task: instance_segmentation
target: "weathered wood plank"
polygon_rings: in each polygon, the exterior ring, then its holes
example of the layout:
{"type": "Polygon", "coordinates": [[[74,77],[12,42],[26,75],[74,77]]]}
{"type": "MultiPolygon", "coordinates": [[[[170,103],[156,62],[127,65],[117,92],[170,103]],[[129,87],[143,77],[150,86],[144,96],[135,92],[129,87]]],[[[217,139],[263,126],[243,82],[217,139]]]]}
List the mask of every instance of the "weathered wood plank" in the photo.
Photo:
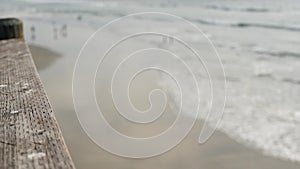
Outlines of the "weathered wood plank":
{"type": "Polygon", "coordinates": [[[69,154],[67,148],[47,97],[33,62],[29,49],[23,39],[10,39],[0,41],[0,169],[5,168],[13,169],[18,168],[28,168],[32,169],[49,168],[75,168],[69,154]]]}

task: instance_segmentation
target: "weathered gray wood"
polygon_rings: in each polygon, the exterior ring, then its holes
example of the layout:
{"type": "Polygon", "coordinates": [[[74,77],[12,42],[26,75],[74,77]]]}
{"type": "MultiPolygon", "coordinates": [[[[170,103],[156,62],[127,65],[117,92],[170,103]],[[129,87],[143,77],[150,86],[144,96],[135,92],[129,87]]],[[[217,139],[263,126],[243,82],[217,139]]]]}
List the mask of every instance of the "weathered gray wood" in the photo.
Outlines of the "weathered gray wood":
{"type": "Polygon", "coordinates": [[[15,18],[3,18],[5,19],[0,19],[0,40],[7,39],[19,38],[23,38],[23,25],[22,23],[19,19],[15,18]]]}
{"type": "Polygon", "coordinates": [[[31,169],[50,168],[74,168],[74,167],[51,107],[36,70],[29,50],[23,39],[0,40],[0,169],[4,169],[27,168],[31,169]]]}

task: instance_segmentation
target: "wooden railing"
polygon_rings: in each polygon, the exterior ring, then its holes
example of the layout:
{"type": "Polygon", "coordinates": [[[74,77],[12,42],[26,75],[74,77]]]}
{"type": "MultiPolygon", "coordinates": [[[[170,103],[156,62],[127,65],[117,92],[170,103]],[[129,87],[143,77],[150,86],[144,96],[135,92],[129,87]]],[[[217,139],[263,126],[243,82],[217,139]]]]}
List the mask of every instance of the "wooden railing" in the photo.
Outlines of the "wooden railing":
{"type": "Polygon", "coordinates": [[[52,109],[38,74],[28,47],[23,38],[23,33],[22,22],[17,19],[12,18],[8,19],[0,19],[0,169],[29,168],[29,169],[50,168],[75,168],[68,151],[52,109]]]}

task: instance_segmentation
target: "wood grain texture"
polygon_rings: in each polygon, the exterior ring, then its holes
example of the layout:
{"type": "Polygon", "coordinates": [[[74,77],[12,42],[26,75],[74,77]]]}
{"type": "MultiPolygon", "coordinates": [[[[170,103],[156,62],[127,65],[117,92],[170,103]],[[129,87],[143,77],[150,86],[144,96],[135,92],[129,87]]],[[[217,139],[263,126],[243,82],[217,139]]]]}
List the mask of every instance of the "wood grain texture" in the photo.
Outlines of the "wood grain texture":
{"type": "Polygon", "coordinates": [[[66,168],[75,168],[69,154],[65,143],[49,102],[38,75],[29,50],[23,39],[0,40],[0,169],[6,169],[27,168],[31,169],[66,168]]]}

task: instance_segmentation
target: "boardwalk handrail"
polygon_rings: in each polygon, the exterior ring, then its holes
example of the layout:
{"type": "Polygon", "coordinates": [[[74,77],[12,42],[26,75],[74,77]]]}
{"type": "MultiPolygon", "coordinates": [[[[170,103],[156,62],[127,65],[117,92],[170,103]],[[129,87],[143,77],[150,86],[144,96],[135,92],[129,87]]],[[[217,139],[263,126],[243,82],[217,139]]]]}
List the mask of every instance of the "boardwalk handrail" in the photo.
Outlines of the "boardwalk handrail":
{"type": "Polygon", "coordinates": [[[13,18],[7,19],[0,19],[0,169],[13,168],[34,168],[38,169],[43,168],[75,168],[68,151],[52,109],[38,74],[28,47],[23,38],[23,30],[21,21],[13,18]]]}

